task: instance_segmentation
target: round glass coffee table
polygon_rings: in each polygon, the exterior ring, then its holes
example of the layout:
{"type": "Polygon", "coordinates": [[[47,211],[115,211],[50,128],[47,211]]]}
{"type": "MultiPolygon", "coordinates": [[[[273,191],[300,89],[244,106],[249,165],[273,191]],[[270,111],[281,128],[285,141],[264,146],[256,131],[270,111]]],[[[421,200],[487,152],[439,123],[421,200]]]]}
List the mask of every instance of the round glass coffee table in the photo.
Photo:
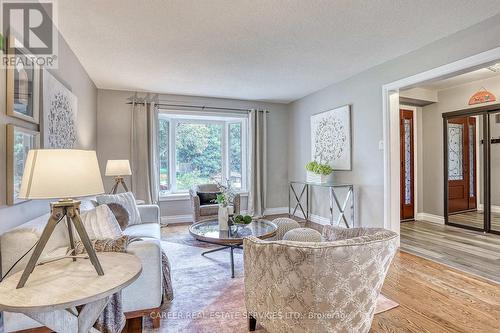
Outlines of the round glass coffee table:
{"type": "Polygon", "coordinates": [[[230,226],[231,230],[220,231],[219,228],[218,219],[212,219],[199,222],[190,226],[189,231],[192,236],[199,241],[200,241],[212,244],[222,245],[223,247],[203,252],[202,255],[204,255],[230,248],[231,273],[231,277],[234,278],[234,259],[233,252],[235,248],[242,248],[243,238],[249,236],[254,236],[263,239],[269,238],[275,236],[277,229],[276,225],[268,220],[260,219],[253,220],[251,223],[245,225],[241,224],[230,226]]]}

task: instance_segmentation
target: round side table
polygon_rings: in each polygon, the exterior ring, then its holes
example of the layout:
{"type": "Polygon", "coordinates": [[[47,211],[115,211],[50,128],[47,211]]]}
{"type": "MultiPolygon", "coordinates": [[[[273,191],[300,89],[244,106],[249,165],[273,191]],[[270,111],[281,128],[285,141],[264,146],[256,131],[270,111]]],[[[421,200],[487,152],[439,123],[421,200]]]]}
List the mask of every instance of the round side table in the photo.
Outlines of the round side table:
{"type": "Polygon", "coordinates": [[[141,262],[136,256],[124,253],[106,252],[108,253],[98,253],[98,257],[105,274],[99,277],[88,259],[79,259],[75,262],[70,259],[64,259],[36,266],[23,288],[15,289],[22,274],[22,270],[10,276],[0,283],[0,310],[22,313],[54,331],[63,333],[86,332],[99,332],[92,327],[99,316],[109,302],[110,296],[128,286],[138,278],[142,270],[141,262]],[[84,305],[78,312],[75,307],[84,305]]]}

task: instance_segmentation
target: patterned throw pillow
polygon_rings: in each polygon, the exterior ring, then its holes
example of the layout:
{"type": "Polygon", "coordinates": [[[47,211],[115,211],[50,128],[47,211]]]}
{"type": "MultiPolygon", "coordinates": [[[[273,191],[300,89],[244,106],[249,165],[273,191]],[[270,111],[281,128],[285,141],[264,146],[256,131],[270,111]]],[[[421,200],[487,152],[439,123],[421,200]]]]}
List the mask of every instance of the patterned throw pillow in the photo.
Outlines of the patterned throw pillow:
{"type": "MultiPolygon", "coordinates": [[[[120,237],[112,239],[111,238],[98,240],[92,240],[91,242],[96,252],[126,252],[127,246],[129,242],[129,237],[125,235],[120,237]]],[[[80,240],[75,243],[75,254],[77,255],[86,253],[85,248],[80,240]]]]}
{"type": "Polygon", "coordinates": [[[122,193],[110,195],[103,195],[97,196],[96,200],[99,205],[106,204],[115,203],[119,204],[125,208],[128,212],[129,220],[128,224],[130,225],[141,224],[140,214],[136,204],[135,198],[132,192],[125,192],[127,193],[122,193]]]}

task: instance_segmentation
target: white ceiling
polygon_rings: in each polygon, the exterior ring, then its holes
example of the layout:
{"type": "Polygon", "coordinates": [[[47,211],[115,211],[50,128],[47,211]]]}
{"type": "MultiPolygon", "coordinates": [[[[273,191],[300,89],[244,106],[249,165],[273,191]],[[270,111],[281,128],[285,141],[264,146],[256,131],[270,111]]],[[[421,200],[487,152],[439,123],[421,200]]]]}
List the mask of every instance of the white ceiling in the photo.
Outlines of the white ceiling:
{"type": "Polygon", "coordinates": [[[448,89],[462,85],[468,83],[480,80],[491,78],[500,75],[500,72],[493,72],[486,68],[483,68],[466,73],[449,78],[442,80],[425,84],[418,86],[421,88],[438,91],[448,89]]]}
{"type": "Polygon", "coordinates": [[[59,0],[59,26],[63,35],[97,86],[103,88],[285,102],[294,100],[388,60],[409,52],[479,22],[500,12],[500,0],[415,0],[411,1],[389,0],[190,0],[104,0],[59,0]]]}

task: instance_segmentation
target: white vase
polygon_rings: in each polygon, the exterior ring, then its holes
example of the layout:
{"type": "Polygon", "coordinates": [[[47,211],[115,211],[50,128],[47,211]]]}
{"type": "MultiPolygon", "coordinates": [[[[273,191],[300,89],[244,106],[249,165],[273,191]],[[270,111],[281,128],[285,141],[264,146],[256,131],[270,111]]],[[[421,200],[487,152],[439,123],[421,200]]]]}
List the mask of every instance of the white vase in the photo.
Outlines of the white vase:
{"type": "Polygon", "coordinates": [[[328,175],[324,175],[318,174],[308,171],[307,170],[306,177],[306,181],[312,183],[317,183],[322,184],[332,182],[333,178],[332,176],[333,174],[328,175]]]}
{"type": "Polygon", "coordinates": [[[223,205],[219,205],[218,212],[218,216],[219,230],[224,231],[228,230],[229,229],[228,224],[228,220],[229,216],[228,207],[224,207],[223,205]]]}

